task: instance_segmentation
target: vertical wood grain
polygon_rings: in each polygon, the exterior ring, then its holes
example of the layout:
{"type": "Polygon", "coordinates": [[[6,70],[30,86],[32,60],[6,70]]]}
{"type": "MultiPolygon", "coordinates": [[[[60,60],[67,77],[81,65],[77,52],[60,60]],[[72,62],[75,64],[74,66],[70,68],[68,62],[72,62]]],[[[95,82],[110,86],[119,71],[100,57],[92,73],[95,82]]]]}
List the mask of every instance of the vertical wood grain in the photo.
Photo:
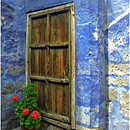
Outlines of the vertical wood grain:
{"type": "Polygon", "coordinates": [[[57,84],[57,114],[63,115],[63,89],[64,85],[60,84],[57,84]]]}
{"type": "Polygon", "coordinates": [[[42,16],[44,17],[40,17],[34,18],[32,20],[32,31],[31,44],[41,44],[46,43],[48,39],[47,38],[47,32],[46,34],[47,30],[47,20],[46,16],[42,16]]]}
{"type": "MultiPolygon", "coordinates": [[[[46,50],[46,54],[45,67],[45,76],[48,77],[49,77],[49,70],[50,62],[49,64],[50,59],[49,55],[50,51],[50,49],[47,45],[46,50]]],[[[49,84],[47,80],[45,80],[46,86],[45,92],[46,98],[46,110],[48,113],[50,108],[50,104],[49,99],[50,101],[49,96],[50,98],[49,94],[50,90],[49,89],[49,84]]],[[[47,43],[49,43],[50,39],[50,16],[48,13],[47,18],[47,33],[46,31],[47,35],[47,43]]]]}
{"type": "Polygon", "coordinates": [[[60,47],[58,48],[51,48],[50,51],[50,70],[49,75],[50,77],[59,78],[68,78],[69,76],[69,72],[68,72],[69,70],[69,66],[68,68],[69,63],[67,62],[69,62],[68,58],[69,60],[68,55],[68,47],[60,47]]]}
{"type": "Polygon", "coordinates": [[[68,21],[66,19],[66,12],[60,12],[62,13],[52,14],[51,17],[51,33],[50,42],[53,43],[58,43],[67,42],[67,38],[66,40],[68,34],[67,31],[67,27],[66,26],[68,21]]]}
{"type": "Polygon", "coordinates": [[[63,90],[63,115],[70,117],[69,116],[69,108],[68,110],[69,106],[69,97],[70,97],[69,93],[68,84],[65,84],[63,90]]]}

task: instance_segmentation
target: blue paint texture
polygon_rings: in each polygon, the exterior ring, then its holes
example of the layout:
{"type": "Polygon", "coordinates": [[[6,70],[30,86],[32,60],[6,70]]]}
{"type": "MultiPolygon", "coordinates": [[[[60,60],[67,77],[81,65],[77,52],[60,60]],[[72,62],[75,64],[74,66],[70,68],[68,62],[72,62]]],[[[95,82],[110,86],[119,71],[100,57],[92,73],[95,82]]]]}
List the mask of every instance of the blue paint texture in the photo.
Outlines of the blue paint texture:
{"type": "MultiPolygon", "coordinates": [[[[126,91],[124,92],[129,93],[129,87],[123,85],[119,86],[115,83],[108,84],[106,79],[107,77],[120,78],[128,78],[130,74],[119,75],[121,74],[113,74],[105,71],[107,70],[106,65],[114,64],[116,65],[125,64],[123,65],[129,64],[128,56],[129,52],[129,33],[128,29],[129,25],[129,16],[127,12],[128,6],[128,0],[62,0],[25,0],[2,0],[1,6],[2,10],[2,26],[1,47],[2,55],[1,60],[4,71],[2,77],[2,81],[1,90],[10,82],[14,85],[18,81],[25,81],[25,74],[26,40],[26,17],[28,12],[44,9],[60,5],[73,2],[75,6],[75,73],[75,104],[76,124],[88,128],[96,128],[101,127],[105,130],[116,130],[114,129],[120,130],[129,129],[128,123],[129,119],[124,116],[124,114],[121,114],[121,91],[126,91]],[[108,88],[117,90],[117,101],[112,100],[111,103],[113,107],[110,106],[111,112],[106,109],[110,105],[106,98],[106,92],[108,88]],[[24,67],[24,69],[14,74],[9,73],[8,65],[24,67]],[[116,22],[114,20],[118,18],[116,22]]],[[[20,96],[20,94],[15,88],[14,96],[17,92],[20,96]]],[[[4,95],[2,93],[2,96],[10,97],[10,94],[4,95]]],[[[7,120],[2,121],[3,126],[5,125],[7,120]]]]}
{"type": "Polygon", "coordinates": [[[13,86],[15,86],[16,82],[21,81],[25,81],[25,68],[26,40],[26,4],[25,0],[18,0],[20,1],[14,0],[2,0],[1,3],[1,17],[2,21],[1,32],[1,62],[4,72],[3,70],[3,74],[1,77],[1,92],[3,92],[3,88],[7,86],[9,85],[7,84],[12,84],[11,88],[12,87],[14,87],[14,93],[6,94],[2,93],[2,118],[1,129],[4,130],[9,130],[11,129],[19,126],[19,124],[17,121],[16,117],[13,117],[12,113],[14,113],[14,108],[12,102],[6,101],[8,99],[10,100],[13,95],[18,95],[18,97],[21,93],[13,86]],[[6,103],[6,104],[4,103],[5,101],[6,103]]]}
{"type": "MultiPolygon", "coordinates": [[[[1,32],[2,30],[1,43],[1,51],[2,55],[1,59],[2,65],[3,66],[5,71],[7,70],[7,66],[10,65],[16,65],[16,64],[20,66],[25,66],[25,58],[26,34],[26,13],[21,14],[21,12],[25,9],[26,5],[26,4],[22,2],[24,1],[20,1],[23,7],[21,7],[20,3],[14,2],[16,1],[9,1],[11,2],[6,1],[2,1],[2,14],[1,12],[2,20],[2,25],[1,32]],[[15,4],[17,3],[17,7],[15,4]],[[20,26],[21,24],[21,28],[20,26]]],[[[8,73],[4,73],[4,74],[2,77],[2,89],[8,82],[12,81],[14,83],[20,78],[21,80],[25,80],[25,73],[26,72],[18,74],[20,75],[19,77],[10,75],[8,73]],[[18,79],[14,81],[14,77],[18,79]],[[10,80],[7,80],[8,79],[10,80]]]]}
{"type": "MultiPolygon", "coordinates": [[[[129,24],[129,16],[128,12],[129,4],[128,0],[120,0],[122,1],[116,0],[111,0],[107,1],[107,20],[108,24],[112,23],[115,19],[118,19],[117,22],[108,28],[108,41],[105,45],[106,51],[107,49],[106,56],[106,64],[118,64],[116,65],[125,64],[123,65],[129,64],[129,30],[128,32],[129,24]]],[[[127,114],[127,110],[124,110],[124,112],[122,112],[121,102],[122,98],[121,92],[124,91],[127,96],[129,93],[129,84],[127,85],[120,85],[120,86],[117,84],[111,84],[106,86],[109,87],[107,88],[117,89],[117,102],[113,101],[111,102],[112,106],[110,106],[111,110],[111,111],[108,112],[108,116],[112,118],[108,118],[107,123],[108,121],[108,129],[113,130],[113,129],[117,129],[124,130],[124,129],[129,130],[129,119],[127,114]],[[126,114],[127,116],[124,115],[126,114]]],[[[107,75],[106,73],[106,77],[111,76],[109,77],[120,78],[129,78],[129,74],[123,73],[125,74],[119,75],[121,74],[112,74],[108,73],[107,75]]],[[[129,100],[129,95],[128,97],[126,96],[128,99],[124,101],[127,102],[125,101],[129,100]]]]}

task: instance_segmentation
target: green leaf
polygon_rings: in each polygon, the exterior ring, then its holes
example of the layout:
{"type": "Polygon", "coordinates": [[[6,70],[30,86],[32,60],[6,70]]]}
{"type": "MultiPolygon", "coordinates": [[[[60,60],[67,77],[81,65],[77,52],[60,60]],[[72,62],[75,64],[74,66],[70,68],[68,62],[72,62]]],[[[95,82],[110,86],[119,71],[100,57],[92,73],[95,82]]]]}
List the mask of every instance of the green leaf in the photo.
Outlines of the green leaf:
{"type": "Polygon", "coordinates": [[[27,125],[28,125],[32,124],[29,122],[24,123],[27,125]]]}
{"type": "Polygon", "coordinates": [[[32,111],[34,108],[31,107],[29,110],[32,111]]]}
{"type": "Polygon", "coordinates": [[[22,105],[20,109],[21,110],[23,110],[24,106],[22,105]]]}
{"type": "Polygon", "coordinates": [[[19,96],[23,96],[25,94],[23,93],[19,96]]]}
{"type": "Polygon", "coordinates": [[[23,107],[26,107],[26,103],[23,103],[23,107]]]}
{"type": "Polygon", "coordinates": [[[15,110],[16,112],[18,109],[18,107],[16,107],[15,110]]]}
{"type": "Polygon", "coordinates": [[[24,123],[20,121],[20,125],[24,125],[24,123]]]}
{"type": "Polygon", "coordinates": [[[20,119],[24,124],[24,118],[20,118],[20,119]]]}
{"type": "Polygon", "coordinates": [[[34,125],[32,124],[28,125],[25,125],[25,128],[32,129],[34,128],[34,125]]]}
{"type": "Polygon", "coordinates": [[[32,123],[35,124],[35,120],[33,120],[32,123]]]}
{"type": "Polygon", "coordinates": [[[32,104],[33,108],[34,107],[38,106],[36,104],[32,104]]]}
{"type": "Polygon", "coordinates": [[[19,117],[23,117],[20,113],[19,117]]]}
{"type": "Polygon", "coordinates": [[[14,106],[18,106],[17,102],[16,104],[15,102],[14,106]]]}
{"type": "Polygon", "coordinates": [[[40,121],[41,120],[41,116],[39,116],[40,121]]]}
{"type": "Polygon", "coordinates": [[[38,129],[41,125],[41,123],[37,123],[39,124],[36,124],[35,128],[38,129]]]}
{"type": "Polygon", "coordinates": [[[15,112],[16,115],[19,115],[19,112],[15,112]]]}
{"type": "Polygon", "coordinates": [[[39,117],[36,121],[36,123],[37,125],[40,121],[39,117]]]}
{"type": "Polygon", "coordinates": [[[23,100],[19,100],[21,101],[18,101],[20,105],[23,103],[23,100]]]}

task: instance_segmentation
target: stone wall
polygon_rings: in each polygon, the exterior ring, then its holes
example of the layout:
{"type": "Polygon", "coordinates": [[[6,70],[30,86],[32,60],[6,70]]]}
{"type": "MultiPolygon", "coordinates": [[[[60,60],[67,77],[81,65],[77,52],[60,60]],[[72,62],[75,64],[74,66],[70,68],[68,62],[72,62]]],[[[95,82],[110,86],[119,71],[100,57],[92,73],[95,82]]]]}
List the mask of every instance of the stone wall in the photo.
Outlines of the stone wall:
{"type": "Polygon", "coordinates": [[[11,128],[15,128],[20,125],[18,121],[17,122],[18,117],[14,113],[14,106],[13,106],[15,102],[12,100],[12,96],[15,95],[20,95],[25,86],[25,50],[26,42],[25,44],[26,38],[26,4],[24,0],[2,0],[1,3],[1,25],[2,23],[1,30],[1,65],[2,63],[1,72],[1,96],[2,100],[1,105],[2,109],[1,110],[1,115],[2,127],[1,125],[2,130],[11,130],[11,128]]]}
{"type": "Polygon", "coordinates": [[[129,111],[130,113],[129,104],[129,55],[129,15],[128,11],[129,5],[128,0],[111,0],[107,1],[107,19],[108,25],[106,28],[108,31],[108,41],[106,44],[106,51],[107,49],[106,56],[106,75],[107,89],[106,93],[107,101],[107,106],[108,112],[107,116],[108,120],[108,129],[111,130],[115,129],[120,130],[129,130],[129,111]]]}
{"type": "MultiPolygon", "coordinates": [[[[2,80],[1,86],[2,98],[2,130],[9,130],[18,126],[17,117],[14,113],[14,106],[13,108],[14,101],[11,99],[13,95],[20,95],[23,90],[25,86],[25,73],[26,41],[26,16],[28,12],[39,10],[72,2],[74,2],[75,6],[75,58],[75,77],[76,75],[75,84],[75,99],[76,106],[75,110],[76,118],[76,130],[88,130],[92,129],[97,130],[97,129],[102,130],[117,130],[128,130],[129,112],[129,78],[129,43],[129,24],[128,5],[129,5],[127,0],[84,0],[36,0],[2,0],[1,6],[2,10],[1,18],[2,20],[1,48],[2,52],[1,62],[2,62],[1,70],[2,80]]],[[[52,128],[52,125],[45,124],[46,127],[52,128]]]]}

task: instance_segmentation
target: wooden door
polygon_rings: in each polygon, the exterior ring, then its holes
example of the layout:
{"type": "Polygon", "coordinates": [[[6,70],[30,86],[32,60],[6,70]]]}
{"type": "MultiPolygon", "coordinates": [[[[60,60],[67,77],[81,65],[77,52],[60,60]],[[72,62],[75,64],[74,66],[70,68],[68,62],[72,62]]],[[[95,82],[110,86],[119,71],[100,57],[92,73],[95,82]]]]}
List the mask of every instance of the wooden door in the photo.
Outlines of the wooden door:
{"type": "Polygon", "coordinates": [[[71,27],[72,21],[71,15],[72,15],[72,4],[62,7],[58,7],[34,13],[28,14],[27,43],[27,79],[28,83],[32,82],[37,84],[38,95],[37,100],[38,105],[42,111],[42,119],[47,122],[57,125],[66,129],[70,129],[75,127],[74,110],[74,58],[74,34],[72,37],[72,28],[74,33],[74,28],[71,27]]]}

